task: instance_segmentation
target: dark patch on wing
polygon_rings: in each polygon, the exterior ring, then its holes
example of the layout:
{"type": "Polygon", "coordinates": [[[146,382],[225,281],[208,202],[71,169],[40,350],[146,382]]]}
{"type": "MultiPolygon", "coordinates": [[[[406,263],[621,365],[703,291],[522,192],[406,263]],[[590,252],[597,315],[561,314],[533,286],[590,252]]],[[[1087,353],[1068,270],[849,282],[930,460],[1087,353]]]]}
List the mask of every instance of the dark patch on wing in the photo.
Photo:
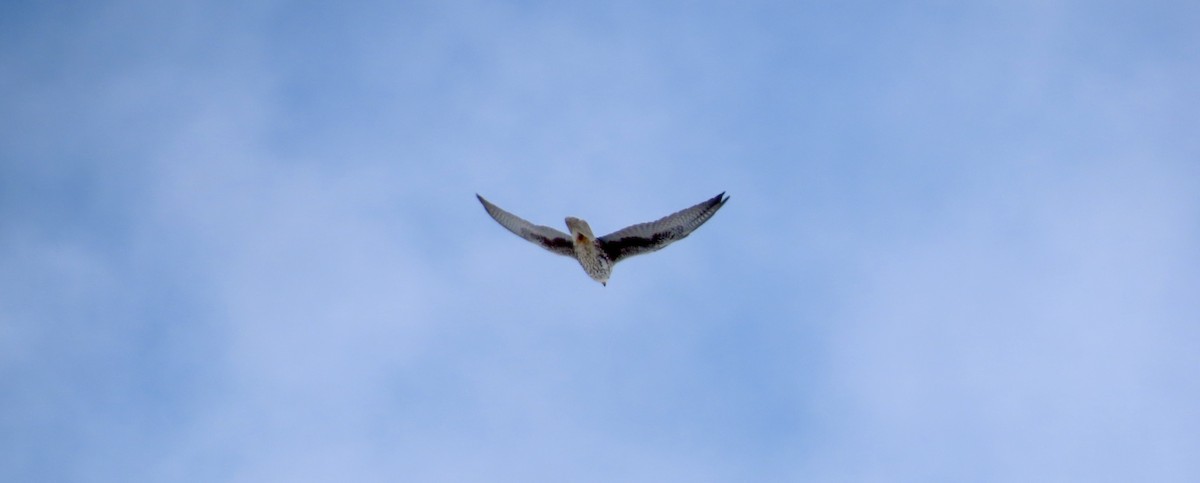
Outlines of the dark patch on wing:
{"type": "Polygon", "coordinates": [[[666,232],[659,232],[650,237],[636,236],[629,236],[616,239],[600,239],[600,246],[609,260],[614,262],[627,257],[645,252],[652,251],[674,241],[672,233],[666,232]]]}
{"type": "Polygon", "coordinates": [[[574,246],[571,240],[563,237],[548,237],[525,229],[523,237],[529,240],[534,241],[546,249],[558,253],[565,253],[574,254],[574,246]]]}

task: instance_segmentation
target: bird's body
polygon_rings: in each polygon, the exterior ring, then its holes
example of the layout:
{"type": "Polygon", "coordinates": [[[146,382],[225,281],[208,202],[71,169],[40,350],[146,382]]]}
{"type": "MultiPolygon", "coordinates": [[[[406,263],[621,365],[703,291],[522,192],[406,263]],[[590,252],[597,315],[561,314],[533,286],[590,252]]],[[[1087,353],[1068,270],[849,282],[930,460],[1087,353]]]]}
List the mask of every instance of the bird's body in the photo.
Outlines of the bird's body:
{"type": "Polygon", "coordinates": [[[599,245],[598,241],[591,232],[590,227],[584,220],[568,216],[565,221],[572,234],[574,256],[579,262],[586,273],[595,280],[605,285],[611,274],[613,263],[599,245]]]}
{"type": "Polygon", "coordinates": [[[615,264],[625,258],[658,250],[673,242],[684,238],[714,215],[729,198],[722,193],[706,201],[653,222],[634,225],[601,237],[595,237],[586,221],[572,217],[566,217],[565,222],[570,231],[570,236],[547,226],[535,225],[501,209],[477,194],[478,198],[490,216],[511,232],[554,253],[575,258],[591,278],[606,285],[615,264]]]}

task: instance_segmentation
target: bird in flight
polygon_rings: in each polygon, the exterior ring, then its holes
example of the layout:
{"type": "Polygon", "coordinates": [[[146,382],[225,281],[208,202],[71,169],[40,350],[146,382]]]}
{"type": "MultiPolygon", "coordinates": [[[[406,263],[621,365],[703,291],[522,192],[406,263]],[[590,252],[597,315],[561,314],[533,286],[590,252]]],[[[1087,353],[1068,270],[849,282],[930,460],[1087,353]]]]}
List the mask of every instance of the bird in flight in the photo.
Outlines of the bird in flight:
{"type": "Polygon", "coordinates": [[[606,286],[614,265],[625,258],[655,251],[686,237],[713,216],[729,199],[723,192],[713,198],[655,221],[633,225],[601,237],[595,237],[587,221],[573,217],[566,217],[565,222],[570,231],[570,235],[547,226],[535,225],[498,207],[477,194],[487,213],[502,226],[511,232],[555,254],[575,258],[590,277],[606,286]]]}

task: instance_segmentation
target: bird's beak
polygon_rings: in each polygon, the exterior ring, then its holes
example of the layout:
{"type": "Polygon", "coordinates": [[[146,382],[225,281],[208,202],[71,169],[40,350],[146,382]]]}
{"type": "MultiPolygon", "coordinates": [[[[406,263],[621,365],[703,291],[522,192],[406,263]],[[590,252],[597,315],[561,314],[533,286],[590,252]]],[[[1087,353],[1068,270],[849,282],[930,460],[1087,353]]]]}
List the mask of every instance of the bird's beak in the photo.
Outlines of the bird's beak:
{"type": "Polygon", "coordinates": [[[607,284],[606,283],[606,282],[602,282],[602,286],[605,286],[605,288],[607,284]]]}

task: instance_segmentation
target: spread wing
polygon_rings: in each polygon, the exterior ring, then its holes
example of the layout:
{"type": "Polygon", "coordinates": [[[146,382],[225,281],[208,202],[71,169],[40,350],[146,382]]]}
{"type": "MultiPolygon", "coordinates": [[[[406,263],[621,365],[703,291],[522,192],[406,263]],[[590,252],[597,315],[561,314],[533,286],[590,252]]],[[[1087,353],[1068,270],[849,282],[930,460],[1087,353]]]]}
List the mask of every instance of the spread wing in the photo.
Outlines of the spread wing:
{"type": "Polygon", "coordinates": [[[728,199],[724,192],[706,201],[653,222],[637,224],[598,238],[601,247],[613,263],[632,256],[653,252],[686,237],[715,214],[728,199]]]}
{"type": "Polygon", "coordinates": [[[556,254],[574,257],[574,251],[573,244],[569,235],[547,226],[535,225],[519,217],[501,209],[477,194],[477,197],[489,215],[502,226],[513,233],[556,254]]]}

